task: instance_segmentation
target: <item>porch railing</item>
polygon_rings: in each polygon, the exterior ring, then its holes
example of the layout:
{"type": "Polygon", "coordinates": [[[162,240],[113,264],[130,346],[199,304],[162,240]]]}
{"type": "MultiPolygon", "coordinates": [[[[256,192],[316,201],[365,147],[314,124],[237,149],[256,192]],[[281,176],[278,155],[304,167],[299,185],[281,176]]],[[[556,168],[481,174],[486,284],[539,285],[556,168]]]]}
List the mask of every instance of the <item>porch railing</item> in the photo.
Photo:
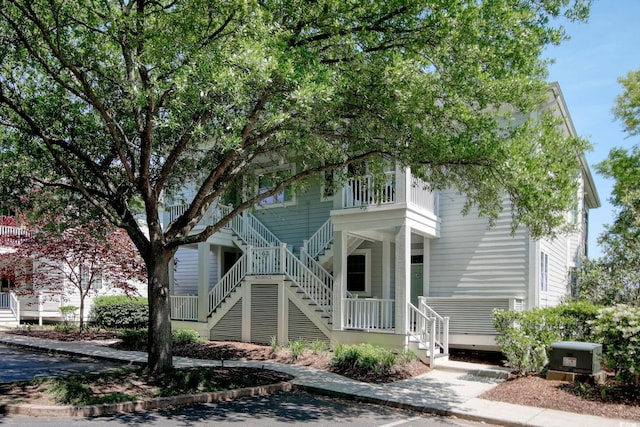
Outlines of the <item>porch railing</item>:
{"type": "Polygon", "coordinates": [[[170,301],[171,318],[175,320],[198,320],[198,296],[171,296],[170,301]]]}
{"type": "Polygon", "coordinates": [[[373,205],[394,204],[396,200],[395,172],[386,172],[387,181],[382,185],[376,183],[374,177],[370,175],[356,177],[349,179],[343,189],[343,200],[342,202],[343,208],[349,208],[373,205]]]}
{"type": "Polygon", "coordinates": [[[356,329],[370,331],[389,331],[395,329],[395,299],[359,298],[345,298],[343,301],[345,324],[342,326],[346,329],[356,329]]]}
{"type": "Polygon", "coordinates": [[[27,237],[32,235],[32,231],[28,229],[21,227],[1,225],[0,228],[0,245],[9,246],[19,244],[23,238],[27,237]]]}
{"type": "Polygon", "coordinates": [[[308,240],[304,240],[303,247],[309,256],[315,259],[325,250],[329,248],[333,240],[333,225],[332,218],[329,218],[308,240]]]}

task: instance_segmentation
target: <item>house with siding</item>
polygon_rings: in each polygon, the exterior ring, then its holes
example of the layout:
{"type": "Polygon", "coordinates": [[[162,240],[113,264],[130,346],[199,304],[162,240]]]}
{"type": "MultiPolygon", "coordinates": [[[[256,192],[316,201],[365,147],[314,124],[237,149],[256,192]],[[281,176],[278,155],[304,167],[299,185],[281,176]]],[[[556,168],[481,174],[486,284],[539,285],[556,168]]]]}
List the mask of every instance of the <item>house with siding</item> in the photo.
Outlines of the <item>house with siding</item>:
{"type": "MultiPolygon", "coordinates": [[[[519,310],[556,304],[569,293],[573,272],[587,252],[588,212],[601,204],[588,166],[581,153],[579,204],[565,219],[575,225],[574,232],[552,239],[533,239],[525,226],[512,233],[510,207],[507,201],[494,227],[473,211],[463,217],[464,196],[452,191],[433,192],[409,170],[391,165],[385,173],[386,183],[373,183],[373,177],[364,173],[350,177],[341,189],[329,192],[320,181],[300,192],[284,191],[265,200],[254,209],[243,213],[205,242],[179,248],[171,274],[171,311],[174,327],[192,328],[208,339],[269,343],[274,337],[281,343],[297,339],[326,341],[333,344],[366,342],[399,349],[410,348],[430,364],[447,355],[449,347],[497,349],[491,315],[494,307],[519,310]]],[[[548,105],[561,118],[565,136],[577,135],[557,83],[550,85],[548,105]]],[[[231,208],[221,203],[212,207],[194,231],[225,216],[231,208]]],[[[167,206],[166,226],[183,212],[186,207],[178,203],[167,206]]],[[[269,190],[269,182],[257,172],[257,191],[269,190]]],[[[279,164],[270,168],[295,168],[295,164],[279,164]]]]}
{"type": "MultiPolygon", "coordinates": [[[[75,284],[70,283],[68,278],[62,272],[52,268],[40,269],[58,280],[58,285],[53,288],[34,279],[34,275],[42,265],[42,259],[23,260],[11,255],[22,239],[30,235],[32,231],[20,222],[14,212],[8,212],[8,215],[2,215],[0,223],[0,256],[0,326],[11,327],[27,323],[55,323],[67,320],[78,321],[80,314],[77,309],[72,319],[65,319],[60,308],[67,306],[80,307],[80,293],[75,284]]],[[[89,271],[79,271],[82,285],[91,281],[91,292],[85,296],[83,318],[88,322],[93,300],[98,296],[119,295],[124,293],[121,289],[111,286],[107,279],[100,276],[95,276],[89,271]]],[[[140,296],[147,296],[147,284],[131,281],[132,285],[140,296]]]]}

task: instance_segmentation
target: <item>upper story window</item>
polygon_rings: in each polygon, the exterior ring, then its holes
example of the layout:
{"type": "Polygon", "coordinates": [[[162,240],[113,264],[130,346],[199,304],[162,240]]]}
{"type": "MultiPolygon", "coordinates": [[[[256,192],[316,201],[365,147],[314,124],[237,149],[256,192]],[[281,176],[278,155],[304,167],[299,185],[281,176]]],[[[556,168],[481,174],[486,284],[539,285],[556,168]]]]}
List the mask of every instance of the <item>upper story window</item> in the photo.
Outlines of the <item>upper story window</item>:
{"type": "MultiPolygon", "coordinates": [[[[281,167],[259,170],[257,176],[257,194],[264,194],[274,189],[280,181],[296,173],[293,165],[285,165],[281,167]]],[[[285,188],[274,194],[268,196],[259,202],[259,205],[263,207],[276,206],[285,206],[295,204],[295,195],[293,191],[290,187],[285,187],[285,188]]]]}

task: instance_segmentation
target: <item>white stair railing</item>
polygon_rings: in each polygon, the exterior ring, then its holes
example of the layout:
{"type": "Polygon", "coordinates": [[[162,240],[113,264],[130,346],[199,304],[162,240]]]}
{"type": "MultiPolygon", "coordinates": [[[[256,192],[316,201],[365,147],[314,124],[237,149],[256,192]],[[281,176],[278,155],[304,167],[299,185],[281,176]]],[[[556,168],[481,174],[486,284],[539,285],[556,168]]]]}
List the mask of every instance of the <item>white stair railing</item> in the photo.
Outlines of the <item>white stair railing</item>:
{"type": "Polygon", "coordinates": [[[10,299],[9,302],[9,307],[15,318],[18,322],[19,324],[20,320],[20,301],[18,297],[14,292],[10,291],[9,294],[10,299]]]}
{"type": "Polygon", "coordinates": [[[301,248],[300,253],[300,259],[304,265],[308,268],[319,278],[325,283],[325,285],[331,289],[333,289],[333,285],[334,279],[332,275],[319,263],[309,254],[308,254],[304,248],[301,248]]]}
{"type": "Polygon", "coordinates": [[[315,259],[325,250],[328,249],[333,241],[333,226],[332,219],[330,218],[307,240],[305,240],[303,246],[308,255],[315,259]]]}
{"type": "Polygon", "coordinates": [[[412,304],[408,302],[408,308],[409,312],[407,329],[408,335],[416,340],[419,344],[428,348],[430,360],[433,360],[436,352],[436,346],[434,338],[435,334],[435,323],[432,318],[429,317],[412,304]]]}
{"type": "Polygon", "coordinates": [[[314,302],[323,313],[330,316],[332,311],[332,290],[306,266],[283,244],[281,246],[282,256],[284,260],[284,272],[289,279],[299,287],[310,300],[314,302]]]}
{"type": "Polygon", "coordinates": [[[247,255],[243,254],[230,269],[218,282],[211,290],[208,295],[208,315],[210,315],[244,278],[247,272],[247,255]]]}
{"type": "Polygon", "coordinates": [[[434,333],[433,340],[436,345],[439,346],[443,354],[449,354],[449,322],[450,318],[445,316],[443,317],[426,304],[426,297],[422,296],[418,297],[419,303],[419,311],[429,318],[433,319],[434,327],[434,333]]]}

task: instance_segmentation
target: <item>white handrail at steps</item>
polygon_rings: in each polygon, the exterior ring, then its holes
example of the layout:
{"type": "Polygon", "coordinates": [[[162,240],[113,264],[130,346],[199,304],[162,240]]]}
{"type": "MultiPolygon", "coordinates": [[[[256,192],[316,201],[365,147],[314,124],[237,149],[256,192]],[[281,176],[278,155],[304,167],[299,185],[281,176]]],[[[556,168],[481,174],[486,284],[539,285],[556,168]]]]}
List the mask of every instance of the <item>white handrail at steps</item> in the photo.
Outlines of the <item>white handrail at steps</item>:
{"type": "Polygon", "coordinates": [[[20,301],[17,295],[12,291],[9,292],[10,299],[9,303],[9,307],[15,318],[18,322],[19,324],[20,320],[20,301]]]}
{"type": "Polygon", "coordinates": [[[208,295],[208,317],[219,305],[233,290],[242,280],[245,276],[247,272],[247,255],[243,254],[230,269],[218,282],[211,290],[208,295]]]}
{"type": "Polygon", "coordinates": [[[287,248],[285,244],[281,244],[281,248],[283,252],[284,264],[284,272],[288,278],[298,286],[305,294],[312,301],[327,315],[330,316],[332,311],[332,289],[330,288],[308,268],[287,248]]]}
{"type": "Polygon", "coordinates": [[[435,334],[433,338],[434,342],[441,348],[444,354],[449,354],[449,317],[443,317],[426,304],[426,297],[421,296],[418,297],[419,303],[419,310],[427,316],[433,319],[435,326],[435,334]]]}
{"type": "Polygon", "coordinates": [[[329,248],[329,247],[333,241],[333,224],[331,216],[308,240],[304,240],[303,247],[310,257],[317,258],[321,252],[329,248]]]}
{"type": "Polygon", "coordinates": [[[407,330],[409,336],[415,339],[419,344],[428,348],[430,361],[432,361],[432,365],[436,355],[435,332],[435,323],[432,318],[428,317],[410,302],[408,304],[409,314],[407,330]]]}

